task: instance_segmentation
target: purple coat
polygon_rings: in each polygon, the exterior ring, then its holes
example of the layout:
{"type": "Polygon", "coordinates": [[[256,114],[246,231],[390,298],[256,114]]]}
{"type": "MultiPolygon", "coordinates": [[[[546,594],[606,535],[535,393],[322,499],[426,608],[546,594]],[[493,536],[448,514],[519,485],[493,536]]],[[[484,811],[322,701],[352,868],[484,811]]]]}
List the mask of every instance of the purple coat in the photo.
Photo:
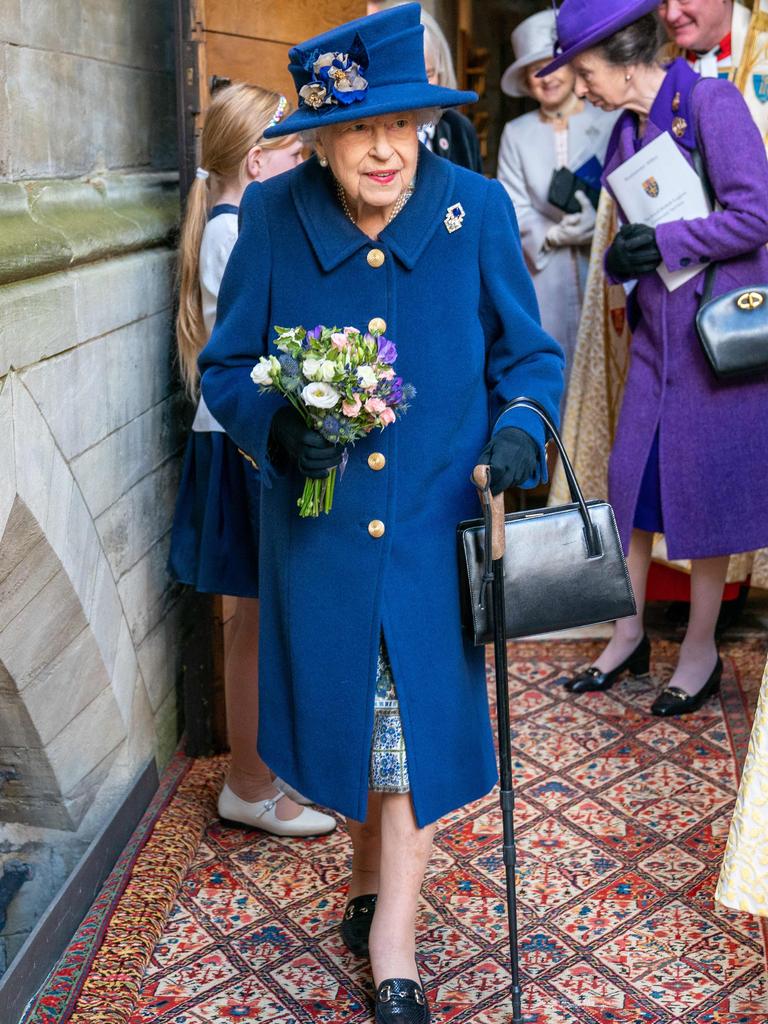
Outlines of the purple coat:
{"type": "MultiPolygon", "coordinates": [[[[640,318],[633,335],[627,383],[609,465],[609,493],[625,548],[629,543],[642,477],[657,428],[659,433],[660,487],[667,549],[670,559],[706,558],[768,547],[768,470],[765,463],[768,432],[768,376],[725,383],[717,381],[703,353],[694,324],[705,277],[703,273],[670,293],[656,272],[642,276],[635,291],[640,318]]],[[[740,287],[768,282],[768,162],[760,134],[739,91],[726,80],[706,79],[694,90],[698,78],[681,58],[672,64],[652,108],[643,140],[638,140],[636,115],[626,112],[617,123],[608,148],[604,177],[671,126],[673,117],[682,117],[688,125],[682,139],[672,135],[689,163],[697,137],[709,177],[721,208],[705,218],[659,224],[655,238],[669,271],[717,260],[714,296],[740,287]]]]}

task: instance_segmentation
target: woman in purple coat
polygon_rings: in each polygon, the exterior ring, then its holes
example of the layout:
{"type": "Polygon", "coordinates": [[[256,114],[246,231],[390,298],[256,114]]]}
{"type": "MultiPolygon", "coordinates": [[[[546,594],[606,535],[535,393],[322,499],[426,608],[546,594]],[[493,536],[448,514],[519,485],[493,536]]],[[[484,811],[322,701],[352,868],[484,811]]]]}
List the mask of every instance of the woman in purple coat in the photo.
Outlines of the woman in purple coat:
{"type": "Polygon", "coordinates": [[[627,383],[609,468],[609,491],[624,542],[638,607],[637,616],[618,621],[611,640],[594,665],[565,683],[573,693],[608,689],[625,670],[644,675],[649,669],[650,646],[642,625],[645,587],[654,533],[664,533],[670,559],[692,559],[690,620],[672,681],[653,704],[652,712],[663,717],[693,712],[718,689],[722,672],[714,632],[730,555],[768,545],[768,476],[765,465],[764,441],[768,416],[768,377],[764,375],[723,383],[713,376],[694,327],[708,263],[716,261],[714,296],[742,287],[768,282],[768,165],[762,140],[739,91],[726,80],[700,79],[681,58],[664,67],[655,58],[663,37],[656,14],[657,0],[564,0],[558,19],[559,54],[540,74],[569,62],[576,73],[576,93],[604,110],[624,109],[609,143],[604,177],[667,132],[690,165],[698,147],[718,205],[707,217],[658,223],[657,227],[625,223],[606,254],[606,272],[616,281],[637,282],[631,295],[636,317],[627,383]],[[696,266],[703,271],[670,292],[656,269],[677,271],[696,266]]]}

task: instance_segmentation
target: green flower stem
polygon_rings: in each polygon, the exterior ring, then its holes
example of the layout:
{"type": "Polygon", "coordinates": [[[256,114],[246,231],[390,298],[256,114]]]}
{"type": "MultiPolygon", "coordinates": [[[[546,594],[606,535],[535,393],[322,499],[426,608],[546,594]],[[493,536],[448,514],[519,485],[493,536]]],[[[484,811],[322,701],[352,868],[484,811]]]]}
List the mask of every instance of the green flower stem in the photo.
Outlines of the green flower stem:
{"type": "Polygon", "coordinates": [[[329,473],[328,477],[324,479],[306,479],[301,497],[297,502],[300,517],[319,517],[322,511],[326,514],[331,512],[335,488],[337,471],[334,467],[329,473]]]}

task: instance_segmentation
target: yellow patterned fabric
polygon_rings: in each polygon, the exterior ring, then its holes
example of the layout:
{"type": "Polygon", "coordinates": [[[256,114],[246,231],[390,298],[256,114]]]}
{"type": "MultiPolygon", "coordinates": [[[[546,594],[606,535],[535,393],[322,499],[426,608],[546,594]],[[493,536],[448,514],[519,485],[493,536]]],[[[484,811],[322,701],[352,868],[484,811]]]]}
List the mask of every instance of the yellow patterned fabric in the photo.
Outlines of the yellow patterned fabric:
{"type": "Polygon", "coordinates": [[[77,1003],[67,1021],[71,1024],[125,1024],[136,1003],[139,990],[153,950],[163,932],[183,881],[200,846],[205,826],[215,814],[216,799],[226,773],[226,759],[219,757],[195,761],[155,825],[152,834],[136,860],[127,885],[107,925],[94,963],[87,973],[77,1003]]]}
{"type": "Polygon", "coordinates": [[[717,901],[731,908],[768,918],[768,667],[767,663],[760,692],[750,741],[715,897],[717,901]]]}

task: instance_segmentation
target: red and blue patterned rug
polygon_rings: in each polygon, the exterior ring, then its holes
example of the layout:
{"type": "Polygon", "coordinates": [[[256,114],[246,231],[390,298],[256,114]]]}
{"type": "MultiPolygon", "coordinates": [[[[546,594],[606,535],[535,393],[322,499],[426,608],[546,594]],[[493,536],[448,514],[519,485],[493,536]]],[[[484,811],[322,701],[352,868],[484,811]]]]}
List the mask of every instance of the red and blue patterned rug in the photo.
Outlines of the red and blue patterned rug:
{"type": "MultiPolygon", "coordinates": [[[[764,639],[753,636],[723,649],[725,668],[722,697],[688,718],[663,722],[647,712],[659,685],[670,675],[676,647],[668,641],[654,642],[654,680],[625,681],[606,694],[568,695],[555,679],[593,657],[597,645],[578,641],[510,644],[510,681],[517,794],[518,883],[526,1024],[765,1024],[768,1014],[765,922],[715,906],[713,895],[765,655],[764,639]]],[[[224,827],[215,817],[215,795],[226,766],[222,758],[175,766],[174,796],[164,793],[72,944],[24,1024],[230,1024],[242,1020],[275,1024],[365,1024],[372,1019],[370,971],[344,949],[338,934],[351,848],[343,827],[331,836],[300,842],[224,827]]],[[[496,794],[440,822],[417,925],[420,966],[438,1024],[505,1024],[511,1017],[500,816],[496,794]]]]}

